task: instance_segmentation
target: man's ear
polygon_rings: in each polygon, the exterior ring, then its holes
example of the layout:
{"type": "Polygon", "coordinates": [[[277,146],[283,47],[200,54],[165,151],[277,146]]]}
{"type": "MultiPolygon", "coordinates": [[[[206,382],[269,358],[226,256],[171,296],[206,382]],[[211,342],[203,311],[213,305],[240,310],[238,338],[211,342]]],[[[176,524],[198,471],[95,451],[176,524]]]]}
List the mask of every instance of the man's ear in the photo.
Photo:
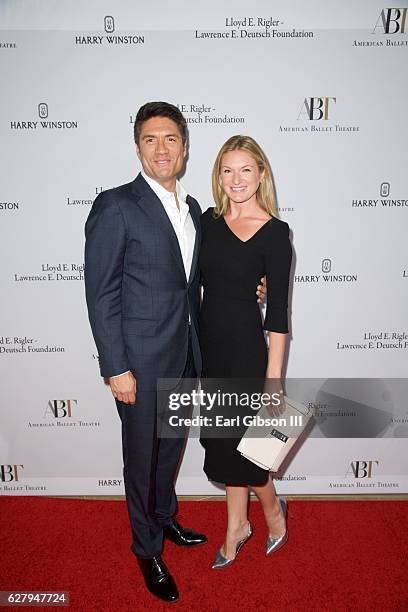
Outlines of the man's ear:
{"type": "Polygon", "coordinates": [[[140,152],[139,147],[137,143],[135,143],[135,147],[137,156],[139,159],[140,161],[140,152]]]}

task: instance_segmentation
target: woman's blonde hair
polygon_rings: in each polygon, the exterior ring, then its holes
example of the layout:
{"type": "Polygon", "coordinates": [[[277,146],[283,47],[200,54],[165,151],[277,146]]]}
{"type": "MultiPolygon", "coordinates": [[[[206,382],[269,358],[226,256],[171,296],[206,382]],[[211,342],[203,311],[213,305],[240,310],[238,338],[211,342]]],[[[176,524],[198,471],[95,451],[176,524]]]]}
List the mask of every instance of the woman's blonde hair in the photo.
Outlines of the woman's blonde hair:
{"type": "Polygon", "coordinates": [[[228,152],[238,150],[242,150],[246,152],[254,159],[263,175],[256,193],[257,201],[261,208],[267,212],[270,216],[277,216],[277,210],[275,192],[272,173],[268,160],[262,149],[254,139],[248,136],[242,135],[235,135],[228,139],[221,148],[216,158],[212,173],[212,190],[215,203],[214,216],[219,217],[224,215],[229,212],[230,207],[229,200],[222,187],[221,182],[221,167],[222,157],[228,152]]]}

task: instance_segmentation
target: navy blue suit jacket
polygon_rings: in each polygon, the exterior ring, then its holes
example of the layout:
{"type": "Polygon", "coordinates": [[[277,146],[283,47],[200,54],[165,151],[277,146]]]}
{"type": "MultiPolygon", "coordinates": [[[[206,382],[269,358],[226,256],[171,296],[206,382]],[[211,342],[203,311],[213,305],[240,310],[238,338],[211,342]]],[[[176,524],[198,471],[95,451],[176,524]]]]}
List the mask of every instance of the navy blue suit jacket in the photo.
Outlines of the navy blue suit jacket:
{"type": "Polygon", "coordinates": [[[157,377],[178,378],[182,375],[186,362],[190,316],[193,353],[197,374],[202,369],[198,338],[199,284],[198,256],[201,239],[200,218],[201,211],[198,202],[188,195],[187,202],[196,231],[196,236],[190,277],[186,279],[181,253],[174,229],[160,200],[140,174],[133,182],[103,192],[97,196],[86,223],[85,270],[86,297],[90,322],[99,355],[101,375],[107,378],[130,370],[136,378],[138,390],[155,390],[157,377]]]}

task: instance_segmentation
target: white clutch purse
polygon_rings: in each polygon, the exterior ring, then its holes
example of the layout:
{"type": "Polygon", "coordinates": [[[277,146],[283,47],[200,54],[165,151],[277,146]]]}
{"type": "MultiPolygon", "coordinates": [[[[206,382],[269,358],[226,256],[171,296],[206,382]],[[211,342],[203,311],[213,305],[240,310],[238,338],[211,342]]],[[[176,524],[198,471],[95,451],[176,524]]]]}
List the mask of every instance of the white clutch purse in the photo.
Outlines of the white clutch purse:
{"type": "Polygon", "coordinates": [[[301,403],[283,396],[284,405],[279,407],[279,415],[271,416],[266,407],[262,407],[260,411],[253,415],[253,423],[249,426],[237,447],[238,451],[249,460],[264,469],[275,472],[279,469],[285,459],[307,427],[311,425],[310,421],[312,417],[311,411],[301,403]]]}

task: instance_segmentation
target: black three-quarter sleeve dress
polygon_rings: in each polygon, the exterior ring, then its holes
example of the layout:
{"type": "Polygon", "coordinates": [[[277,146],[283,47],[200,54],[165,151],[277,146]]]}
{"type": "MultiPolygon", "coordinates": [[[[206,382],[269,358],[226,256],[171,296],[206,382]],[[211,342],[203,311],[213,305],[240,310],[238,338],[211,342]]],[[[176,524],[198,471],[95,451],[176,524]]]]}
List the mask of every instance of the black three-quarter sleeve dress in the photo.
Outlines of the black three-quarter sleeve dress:
{"type": "MultiPolygon", "coordinates": [[[[203,235],[200,253],[200,267],[204,294],[200,317],[200,339],[203,361],[203,388],[206,378],[238,379],[253,379],[264,380],[268,356],[264,330],[284,333],[288,332],[287,314],[289,277],[292,254],[288,224],[274,217],[268,221],[247,241],[243,241],[234,234],[222,217],[213,218],[213,208],[209,208],[201,217],[203,235]],[[267,276],[267,306],[264,325],[257,300],[256,289],[263,274],[267,276]]],[[[268,471],[257,466],[242,456],[236,449],[240,438],[220,438],[208,437],[202,433],[201,441],[205,449],[204,471],[210,480],[231,485],[248,485],[261,486],[267,482],[268,471]]],[[[239,436],[245,432],[244,426],[239,436]]]]}

